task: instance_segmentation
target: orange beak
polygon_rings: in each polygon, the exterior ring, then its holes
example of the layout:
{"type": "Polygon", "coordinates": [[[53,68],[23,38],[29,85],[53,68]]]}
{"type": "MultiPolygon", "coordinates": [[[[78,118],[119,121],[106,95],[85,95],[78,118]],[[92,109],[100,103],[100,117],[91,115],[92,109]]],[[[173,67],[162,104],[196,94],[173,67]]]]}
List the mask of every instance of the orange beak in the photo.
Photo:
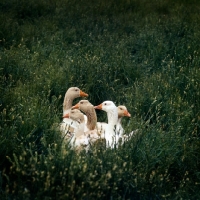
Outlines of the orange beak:
{"type": "Polygon", "coordinates": [[[97,105],[99,106],[94,106],[95,109],[99,109],[102,110],[102,104],[97,105]]]}
{"type": "Polygon", "coordinates": [[[69,113],[67,113],[67,114],[62,117],[64,118],[69,118],[69,113]]]}
{"type": "Polygon", "coordinates": [[[84,92],[81,90],[80,91],[80,97],[88,97],[88,94],[84,92]]]}
{"type": "Polygon", "coordinates": [[[71,110],[72,109],[80,109],[80,104],[78,102],[76,105],[72,106],[71,110]]]}
{"type": "Polygon", "coordinates": [[[124,116],[131,117],[131,115],[127,110],[125,111],[124,112],[124,116]]]}

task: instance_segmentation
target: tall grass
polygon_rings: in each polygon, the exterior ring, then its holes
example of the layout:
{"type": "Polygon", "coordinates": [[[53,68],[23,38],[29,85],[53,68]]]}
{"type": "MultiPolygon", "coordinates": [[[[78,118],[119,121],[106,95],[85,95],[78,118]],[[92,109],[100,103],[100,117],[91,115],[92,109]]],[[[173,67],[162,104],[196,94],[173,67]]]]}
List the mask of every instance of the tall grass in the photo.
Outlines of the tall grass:
{"type": "MultiPolygon", "coordinates": [[[[148,0],[73,1],[61,0],[36,1],[1,0],[0,5],[0,118],[0,199],[137,199],[198,199],[200,195],[199,191],[200,177],[199,153],[200,149],[200,96],[199,92],[200,84],[200,45],[200,14],[200,3],[195,0],[174,1],[158,0],[153,2],[148,0]],[[126,133],[138,129],[138,133],[127,142],[117,149],[105,149],[104,144],[99,144],[92,146],[89,152],[82,152],[78,154],[67,146],[63,147],[61,135],[55,125],[62,121],[62,104],[66,90],[72,86],[77,86],[89,94],[88,100],[95,105],[107,100],[113,100],[117,105],[124,104],[132,115],[131,119],[123,119],[123,123],[126,133]]],[[[97,111],[99,121],[107,120],[105,113],[97,111]]]]}

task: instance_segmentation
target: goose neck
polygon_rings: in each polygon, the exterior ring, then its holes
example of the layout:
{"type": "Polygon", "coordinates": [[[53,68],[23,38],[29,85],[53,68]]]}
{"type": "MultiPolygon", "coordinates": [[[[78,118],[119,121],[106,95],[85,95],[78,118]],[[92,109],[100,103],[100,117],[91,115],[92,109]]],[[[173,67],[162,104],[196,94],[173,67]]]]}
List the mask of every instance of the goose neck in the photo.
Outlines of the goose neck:
{"type": "Polygon", "coordinates": [[[67,114],[69,111],[71,109],[73,100],[69,98],[66,97],[66,95],[64,100],[63,107],[63,114],[67,114]]]}
{"type": "Polygon", "coordinates": [[[118,116],[118,112],[117,108],[115,109],[114,109],[109,112],[107,112],[108,122],[109,125],[114,126],[117,124],[118,116]]]}
{"type": "Polygon", "coordinates": [[[93,107],[89,109],[88,110],[86,113],[88,121],[87,122],[87,128],[90,130],[94,130],[96,128],[97,118],[96,113],[94,108],[93,107]]]}
{"type": "Polygon", "coordinates": [[[118,117],[118,124],[121,124],[122,117],[118,117]]]}

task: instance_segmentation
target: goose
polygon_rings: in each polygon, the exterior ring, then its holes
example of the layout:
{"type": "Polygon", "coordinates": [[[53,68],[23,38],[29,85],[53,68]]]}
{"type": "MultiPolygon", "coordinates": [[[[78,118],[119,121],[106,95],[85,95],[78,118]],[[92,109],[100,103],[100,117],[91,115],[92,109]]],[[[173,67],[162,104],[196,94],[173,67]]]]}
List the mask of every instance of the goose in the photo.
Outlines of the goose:
{"type": "Polygon", "coordinates": [[[84,130],[85,134],[90,138],[90,142],[94,143],[98,138],[99,140],[99,135],[97,129],[96,130],[97,118],[96,113],[93,105],[87,100],[80,100],[76,105],[71,108],[74,109],[79,109],[86,114],[87,118],[87,123],[84,130]]]}
{"type": "MultiPolygon", "coordinates": [[[[119,137],[117,136],[116,131],[116,127],[118,120],[118,109],[115,104],[111,101],[104,101],[104,102],[94,107],[95,109],[99,109],[104,111],[108,113],[107,114],[108,123],[103,123],[103,127],[103,132],[101,132],[101,137],[104,137],[106,140],[107,146],[113,148],[118,142],[119,137]]],[[[97,123],[97,126],[100,127],[102,126],[102,124],[101,123],[97,123]]]]}
{"type": "Polygon", "coordinates": [[[131,117],[131,115],[128,111],[126,107],[127,106],[121,105],[119,105],[118,108],[118,120],[116,128],[116,130],[120,137],[123,135],[124,131],[124,130],[121,123],[122,118],[126,116],[127,117],[131,117]]]}
{"type": "MultiPolygon", "coordinates": [[[[126,107],[127,106],[121,105],[119,105],[118,108],[118,119],[116,127],[116,132],[119,136],[120,138],[123,135],[124,131],[123,127],[122,126],[121,121],[124,116],[129,117],[131,117],[131,115],[128,111],[126,107]]],[[[103,133],[104,132],[107,125],[107,123],[103,122],[97,122],[97,125],[99,132],[103,133]]]]}
{"type": "Polygon", "coordinates": [[[87,147],[89,144],[89,140],[87,135],[85,133],[84,135],[85,120],[84,115],[81,111],[77,109],[72,109],[74,110],[70,110],[69,113],[66,114],[62,117],[65,119],[71,119],[77,122],[78,124],[78,125],[70,139],[69,138],[70,144],[71,146],[76,149],[81,149],[83,147],[87,147]]]}
{"type": "Polygon", "coordinates": [[[124,134],[124,130],[122,126],[121,121],[123,117],[131,117],[131,115],[128,111],[126,107],[127,106],[121,105],[119,106],[118,107],[118,121],[116,129],[119,134],[119,136],[121,140],[121,144],[122,144],[127,141],[132,137],[136,135],[137,134],[139,130],[137,129],[133,131],[132,131],[127,135],[124,134]]]}
{"type": "MultiPolygon", "coordinates": [[[[71,109],[72,105],[74,99],[80,97],[88,97],[88,94],[84,92],[77,87],[70,87],[67,91],[64,98],[63,107],[63,116],[69,113],[71,109]]],[[[63,120],[61,124],[60,125],[60,130],[63,135],[65,135],[69,133],[73,132],[73,131],[78,125],[77,121],[75,121],[70,118],[63,118],[63,120]]]]}

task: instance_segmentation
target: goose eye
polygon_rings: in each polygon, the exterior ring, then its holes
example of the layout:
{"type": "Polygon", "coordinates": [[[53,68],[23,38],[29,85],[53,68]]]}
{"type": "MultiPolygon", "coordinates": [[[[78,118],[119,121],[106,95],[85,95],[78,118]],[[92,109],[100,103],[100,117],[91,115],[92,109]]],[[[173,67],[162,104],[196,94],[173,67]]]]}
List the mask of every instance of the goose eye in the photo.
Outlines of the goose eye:
{"type": "Polygon", "coordinates": [[[106,105],[107,105],[107,103],[103,104],[106,105]]]}

